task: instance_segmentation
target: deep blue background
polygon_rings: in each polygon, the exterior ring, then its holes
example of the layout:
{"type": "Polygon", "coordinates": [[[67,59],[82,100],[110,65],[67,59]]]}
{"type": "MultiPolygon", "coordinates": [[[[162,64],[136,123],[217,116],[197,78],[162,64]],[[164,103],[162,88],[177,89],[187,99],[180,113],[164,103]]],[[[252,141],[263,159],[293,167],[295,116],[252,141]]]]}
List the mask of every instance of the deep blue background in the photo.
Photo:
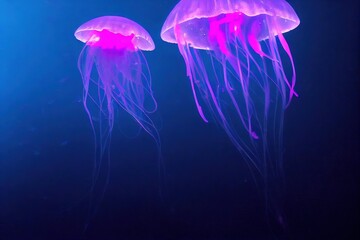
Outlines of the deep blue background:
{"type": "MultiPolygon", "coordinates": [[[[177,1],[173,0],[93,0],[86,1],[69,0],[0,0],[0,239],[264,239],[270,236],[263,215],[262,202],[244,162],[224,133],[213,124],[205,124],[197,114],[182,58],[175,46],[161,41],[159,34],[164,20],[177,1]],[[163,198],[159,197],[156,149],[151,138],[143,132],[136,138],[125,138],[116,128],[113,135],[111,177],[105,196],[98,212],[87,231],[83,234],[83,226],[87,208],[85,196],[91,183],[93,138],[88,119],[81,104],[82,84],[76,65],[77,57],[83,45],[73,37],[74,30],[85,21],[101,15],[119,15],[133,19],[149,31],[157,46],[157,51],[146,53],[153,77],[153,88],[160,107],[154,118],[160,126],[166,175],[163,185],[163,198]]],[[[288,232],[284,239],[357,239],[359,232],[359,70],[359,1],[311,0],[291,0],[291,4],[297,12],[302,22],[298,28],[286,35],[294,56],[298,75],[297,91],[300,95],[287,111],[285,125],[285,164],[287,188],[284,207],[287,217],[288,232]]]]}

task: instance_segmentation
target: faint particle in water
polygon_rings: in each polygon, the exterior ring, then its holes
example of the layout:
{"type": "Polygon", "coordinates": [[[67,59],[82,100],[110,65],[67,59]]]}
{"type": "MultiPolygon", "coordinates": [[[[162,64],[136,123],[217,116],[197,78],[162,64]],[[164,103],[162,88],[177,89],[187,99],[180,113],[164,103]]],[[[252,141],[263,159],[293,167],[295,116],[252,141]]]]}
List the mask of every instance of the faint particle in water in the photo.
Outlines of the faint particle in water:
{"type": "Polygon", "coordinates": [[[100,122],[100,118],[95,116],[91,116],[93,117],[91,118],[93,122],[100,122]]]}
{"type": "MultiPolygon", "coordinates": [[[[290,48],[283,34],[296,28],[300,23],[298,16],[290,5],[284,0],[181,0],[174,8],[167,18],[162,28],[161,37],[164,41],[177,44],[179,50],[185,62],[187,75],[189,79],[196,107],[201,118],[206,122],[213,119],[223,128],[235,146],[240,152],[251,169],[256,169],[255,173],[260,175],[267,201],[274,205],[278,196],[283,174],[282,156],[284,111],[289,105],[294,96],[298,96],[295,90],[296,75],[294,63],[290,48]],[[289,70],[285,69],[286,65],[290,66],[289,70]]],[[[276,206],[272,210],[277,211],[276,206]]]]}
{"type": "Polygon", "coordinates": [[[29,128],[28,127],[28,131],[33,133],[37,131],[38,129],[38,128],[33,126],[29,128]]]}
{"type": "Polygon", "coordinates": [[[68,81],[69,78],[68,77],[64,77],[60,79],[59,82],[61,84],[63,84],[68,81]]]}
{"type": "Polygon", "coordinates": [[[54,104],[56,100],[54,99],[50,100],[46,103],[49,105],[50,105],[54,104]]]}
{"type": "Polygon", "coordinates": [[[38,150],[33,150],[33,155],[35,156],[39,156],[40,155],[40,151],[38,150]]]}
{"type": "Polygon", "coordinates": [[[83,103],[83,99],[80,95],[79,97],[76,97],[74,101],[74,103],[83,103]]]}
{"type": "Polygon", "coordinates": [[[61,146],[66,146],[70,143],[69,142],[68,140],[65,140],[61,142],[60,145],[61,146]]]}

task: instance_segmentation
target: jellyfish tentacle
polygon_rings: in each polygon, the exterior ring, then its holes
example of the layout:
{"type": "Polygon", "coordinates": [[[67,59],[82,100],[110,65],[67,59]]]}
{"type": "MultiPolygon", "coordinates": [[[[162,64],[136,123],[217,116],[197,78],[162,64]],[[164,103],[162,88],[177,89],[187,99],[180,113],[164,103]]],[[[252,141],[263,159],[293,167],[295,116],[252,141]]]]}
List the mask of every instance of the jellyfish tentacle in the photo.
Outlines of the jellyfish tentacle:
{"type": "Polygon", "coordinates": [[[204,121],[204,122],[208,123],[208,122],[207,118],[206,118],[201,106],[199,103],[194,84],[194,81],[192,73],[194,70],[192,69],[195,64],[194,65],[191,58],[190,58],[188,53],[189,51],[187,44],[184,38],[181,33],[181,30],[179,25],[175,25],[174,29],[174,33],[179,44],[178,43],[178,48],[185,61],[186,65],[187,76],[189,77],[192,90],[196,106],[199,114],[204,121]]]}

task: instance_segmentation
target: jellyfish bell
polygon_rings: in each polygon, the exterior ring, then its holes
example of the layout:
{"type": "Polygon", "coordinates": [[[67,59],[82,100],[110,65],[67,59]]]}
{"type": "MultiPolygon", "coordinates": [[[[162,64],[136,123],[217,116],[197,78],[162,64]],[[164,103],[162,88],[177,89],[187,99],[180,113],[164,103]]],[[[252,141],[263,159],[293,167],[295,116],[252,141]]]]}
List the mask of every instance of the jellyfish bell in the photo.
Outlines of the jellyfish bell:
{"type": "Polygon", "coordinates": [[[134,38],[131,42],[133,46],[141,50],[147,51],[151,51],[155,49],[155,45],[151,37],[147,31],[141,26],[135,22],[129,19],[123,17],[115,16],[103,16],[91,20],[81,25],[75,32],[75,37],[80,41],[84,43],[98,41],[100,38],[101,33],[105,30],[104,37],[105,41],[113,42],[115,47],[123,48],[122,41],[116,42],[116,38],[120,38],[118,39],[129,37],[134,38]]]}
{"type": "Polygon", "coordinates": [[[271,29],[275,35],[280,32],[283,33],[293,30],[300,24],[300,20],[294,10],[286,1],[282,0],[277,1],[273,0],[232,0],[228,1],[220,0],[181,0],[174,8],[168,16],[161,30],[161,37],[164,41],[177,44],[178,39],[174,30],[176,26],[180,26],[182,30],[182,34],[186,35],[187,44],[189,44],[194,48],[207,50],[211,49],[212,45],[209,36],[209,25],[214,19],[218,18],[223,20],[217,22],[222,24],[229,23],[230,30],[237,31],[243,18],[248,17],[248,20],[261,25],[257,37],[259,41],[268,38],[268,27],[265,23],[266,17],[270,17],[274,23],[271,29]]]}
{"type": "MultiPolygon", "coordinates": [[[[292,7],[284,0],[181,0],[169,14],[161,30],[161,38],[167,42],[177,44],[179,50],[185,61],[187,75],[189,79],[195,102],[200,117],[206,122],[213,120],[223,128],[232,142],[243,156],[250,168],[255,170],[262,179],[262,185],[265,192],[276,192],[282,177],[282,136],[284,111],[289,105],[293,97],[297,95],[295,88],[296,77],[293,59],[289,46],[283,35],[299,26],[300,21],[292,7]]],[[[267,198],[277,198],[270,194],[265,194],[267,198]]]]}

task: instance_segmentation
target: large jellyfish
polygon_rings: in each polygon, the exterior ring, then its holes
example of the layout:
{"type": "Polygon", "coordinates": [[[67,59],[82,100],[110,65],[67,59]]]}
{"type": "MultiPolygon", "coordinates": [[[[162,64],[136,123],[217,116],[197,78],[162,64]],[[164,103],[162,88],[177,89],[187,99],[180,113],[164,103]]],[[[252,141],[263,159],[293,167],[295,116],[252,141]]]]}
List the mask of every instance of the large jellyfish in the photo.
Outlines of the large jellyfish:
{"type": "Polygon", "coordinates": [[[198,113],[205,122],[214,119],[225,131],[235,146],[239,150],[254,173],[261,176],[263,189],[267,198],[274,198],[282,178],[282,138],[284,111],[297,94],[294,89],[296,77],[294,64],[289,45],[282,34],[297,27],[300,22],[298,17],[292,7],[284,0],[181,0],[170,13],[163,26],[161,36],[164,41],[177,44],[186,64],[186,68],[198,113]]]}
{"type": "Polygon", "coordinates": [[[141,51],[150,51],[155,49],[154,43],[148,32],[138,24],[126,18],[115,16],[103,16],[89,21],[80,26],[75,32],[75,38],[86,44],[80,54],[78,61],[78,67],[81,74],[84,88],[83,95],[83,103],[95,135],[96,154],[94,170],[94,184],[96,183],[100,174],[102,163],[105,155],[108,158],[112,130],[114,126],[114,122],[117,110],[122,109],[126,111],[139,125],[155,139],[157,146],[160,144],[159,136],[156,128],[148,115],[156,110],[157,106],[151,86],[151,77],[148,65],[145,57],[141,51]]]}

